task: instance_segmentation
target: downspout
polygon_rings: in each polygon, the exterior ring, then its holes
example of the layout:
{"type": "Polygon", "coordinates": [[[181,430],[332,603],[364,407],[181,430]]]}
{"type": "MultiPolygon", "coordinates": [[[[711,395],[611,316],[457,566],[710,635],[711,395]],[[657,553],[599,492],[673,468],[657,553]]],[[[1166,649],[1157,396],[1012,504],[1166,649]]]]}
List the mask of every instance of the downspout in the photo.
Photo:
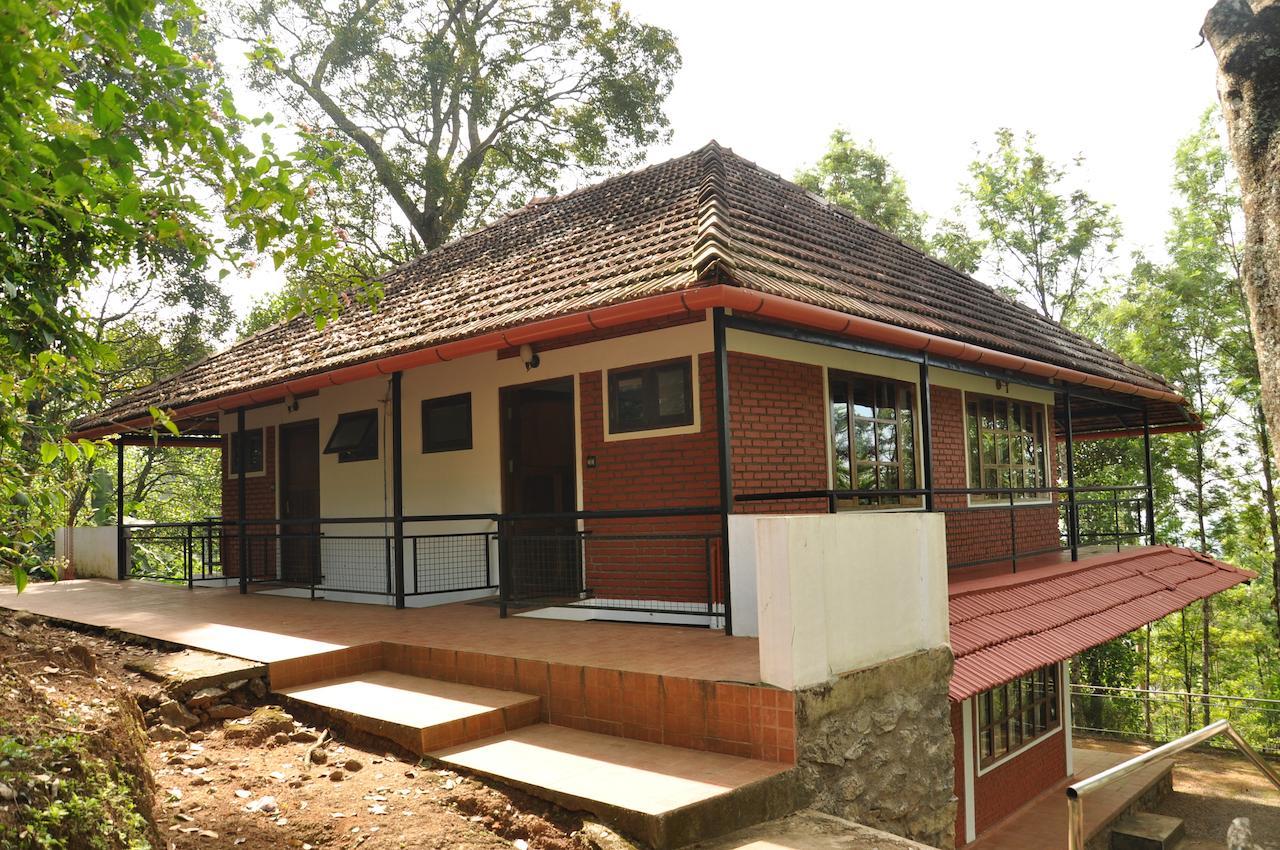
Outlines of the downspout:
{"type": "Polygon", "coordinates": [[[932,512],[934,508],[931,433],[931,396],[929,368],[929,359],[927,353],[919,365],[919,387],[921,415],[921,447],[923,474],[924,506],[926,511],[932,512]]]}
{"type": "MultiPolygon", "coordinates": [[[[116,463],[116,502],[117,534],[117,573],[118,580],[124,580],[128,574],[128,557],[124,507],[125,503],[124,492],[125,444],[122,438],[116,441],[117,454],[116,463]]],[[[74,537],[74,528],[68,532],[74,537]]]]}
{"type": "Polygon", "coordinates": [[[403,372],[398,371],[391,374],[392,452],[393,456],[392,481],[393,494],[394,582],[395,607],[402,610],[405,606],[405,588],[404,569],[405,565],[404,542],[404,506],[403,485],[402,380],[403,372]]]}
{"type": "Polygon", "coordinates": [[[1144,405],[1143,414],[1143,436],[1145,479],[1146,486],[1145,505],[1149,545],[1155,546],[1157,542],[1156,531],[1154,523],[1154,503],[1151,440],[1151,431],[1148,411],[1144,405]]]}
{"type": "Polygon", "coordinates": [[[729,517],[732,510],[733,500],[729,408],[729,380],[723,308],[714,308],[713,313],[714,363],[716,382],[721,543],[722,565],[722,587],[724,610],[724,629],[726,636],[732,636],[731,576],[729,542],[729,517]]]}
{"type": "Polygon", "coordinates": [[[1076,497],[1073,444],[1074,438],[1072,416],[1072,391],[1068,385],[1064,388],[1065,406],[1065,424],[1067,479],[1068,511],[1067,529],[1072,562],[1079,561],[1079,533],[1076,497]]]}
{"type": "Polygon", "coordinates": [[[246,439],[245,410],[243,406],[237,409],[237,424],[236,439],[240,448],[236,460],[238,510],[239,590],[240,594],[247,594],[249,585],[248,562],[247,515],[247,494],[246,479],[248,447],[246,439]]]}

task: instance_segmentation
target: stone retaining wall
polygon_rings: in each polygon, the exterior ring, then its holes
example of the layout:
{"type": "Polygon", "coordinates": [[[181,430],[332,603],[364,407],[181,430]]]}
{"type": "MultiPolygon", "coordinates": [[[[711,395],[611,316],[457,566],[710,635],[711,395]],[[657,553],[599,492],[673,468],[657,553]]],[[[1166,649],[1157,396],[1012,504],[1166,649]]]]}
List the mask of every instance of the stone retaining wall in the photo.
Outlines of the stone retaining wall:
{"type": "Polygon", "coordinates": [[[797,759],[801,780],[816,809],[940,848],[955,847],[954,743],[951,729],[948,687],[954,659],[948,646],[912,654],[840,676],[828,683],[796,691],[797,759]]]}

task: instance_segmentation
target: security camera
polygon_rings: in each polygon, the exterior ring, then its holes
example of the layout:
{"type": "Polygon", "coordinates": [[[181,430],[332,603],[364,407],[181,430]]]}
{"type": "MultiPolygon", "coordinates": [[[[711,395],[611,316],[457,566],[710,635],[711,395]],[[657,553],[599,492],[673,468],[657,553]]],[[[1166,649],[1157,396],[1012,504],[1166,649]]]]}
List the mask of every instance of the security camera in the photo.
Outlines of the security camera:
{"type": "Polygon", "coordinates": [[[520,346],[520,356],[526,370],[536,369],[540,364],[540,356],[536,353],[531,345],[526,343],[520,346]]]}

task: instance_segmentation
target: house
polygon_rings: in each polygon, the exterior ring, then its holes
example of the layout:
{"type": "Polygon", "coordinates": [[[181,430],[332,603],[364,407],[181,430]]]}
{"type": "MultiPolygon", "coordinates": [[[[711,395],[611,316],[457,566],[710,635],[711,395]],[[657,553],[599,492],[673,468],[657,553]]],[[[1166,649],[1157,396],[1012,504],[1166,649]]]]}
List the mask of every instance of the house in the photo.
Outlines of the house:
{"type": "MultiPolygon", "coordinates": [[[[148,574],[157,548],[168,544],[188,584],[228,584],[250,592],[420,608],[496,597],[490,616],[648,622],[718,629],[759,640],[760,683],[784,693],[786,718],[744,753],[802,767],[815,805],[940,846],[963,845],[1072,772],[1067,663],[1071,656],[1252,577],[1247,572],[1156,542],[1149,465],[1151,435],[1201,427],[1167,382],[713,143],[697,152],[529,206],[387,273],[377,312],[353,304],[321,329],[307,316],[269,328],[76,424],[79,436],[145,440],[152,407],[165,409],[183,435],[169,442],[222,447],[222,519],[120,533],[120,577],[148,574]],[[1077,483],[1072,451],[1080,440],[1138,438],[1147,445],[1148,477],[1126,488],[1077,483]]],[[[716,749],[719,739],[682,737],[682,745],[716,749]]]]}

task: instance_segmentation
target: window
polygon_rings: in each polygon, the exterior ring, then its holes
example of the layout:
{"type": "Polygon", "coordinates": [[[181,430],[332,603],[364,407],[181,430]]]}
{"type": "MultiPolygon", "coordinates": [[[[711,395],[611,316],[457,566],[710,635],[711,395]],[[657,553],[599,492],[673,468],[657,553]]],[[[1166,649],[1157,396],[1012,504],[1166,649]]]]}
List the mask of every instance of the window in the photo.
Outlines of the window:
{"type": "Polygon", "coordinates": [[[693,425],[692,360],[687,358],[677,361],[608,372],[609,407],[609,433],[618,433],[693,425]]]}
{"type": "MultiPolygon", "coordinates": [[[[1046,438],[1044,405],[1011,399],[969,395],[967,399],[967,418],[970,486],[974,488],[1016,489],[1046,486],[1046,438]]],[[[973,494],[972,502],[1008,502],[1008,494],[973,494]]],[[[1046,499],[1046,493],[1014,493],[1014,501],[1046,499]]]]}
{"type": "MultiPolygon", "coordinates": [[[[864,376],[832,372],[829,380],[833,443],[834,489],[863,491],[892,490],[916,489],[916,463],[914,449],[914,387],[910,384],[864,376]]],[[[859,495],[851,504],[857,506],[907,505],[919,504],[919,497],[859,495]]]]}
{"type": "Polygon", "coordinates": [[[1059,724],[1059,665],[1053,664],[1039,669],[1025,676],[976,696],[980,764],[984,767],[1056,729],[1059,724]]]}
{"type": "MultiPolygon", "coordinates": [[[[245,431],[244,435],[248,448],[245,470],[246,474],[253,473],[259,473],[263,471],[263,432],[261,428],[245,431]]],[[[240,432],[233,432],[230,436],[230,454],[228,470],[228,477],[234,477],[239,474],[240,452],[240,432]]]]}
{"type": "Polygon", "coordinates": [[[378,423],[377,410],[372,410],[344,413],[340,415],[333,431],[324,450],[325,454],[338,454],[340,463],[378,459],[378,423]]]}
{"type": "Polygon", "coordinates": [[[423,453],[472,449],[471,397],[470,392],[446,397],[424,400],[422,406],[423,453]]]}

